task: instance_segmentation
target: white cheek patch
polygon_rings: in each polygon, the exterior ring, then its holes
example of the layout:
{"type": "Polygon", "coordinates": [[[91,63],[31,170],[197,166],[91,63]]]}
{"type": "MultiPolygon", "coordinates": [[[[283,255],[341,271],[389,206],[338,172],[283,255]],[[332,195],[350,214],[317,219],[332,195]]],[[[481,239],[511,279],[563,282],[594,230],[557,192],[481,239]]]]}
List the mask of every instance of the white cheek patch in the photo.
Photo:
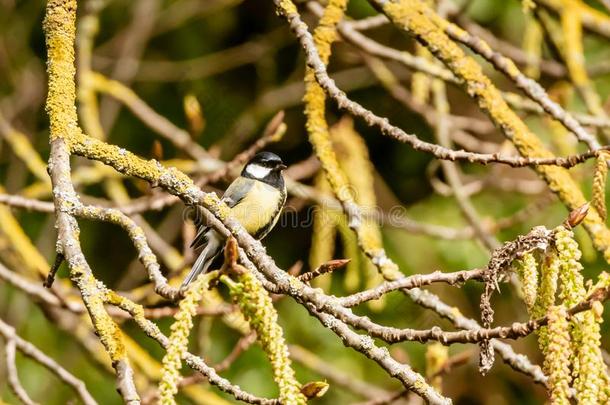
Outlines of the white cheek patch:
{"type": "Polygon", "coordinates": [[[246,172],[255,178],[260,179],[264,178],[270,173],[272,169],[256,164],[249,164],[246,168],[246,172]]]}

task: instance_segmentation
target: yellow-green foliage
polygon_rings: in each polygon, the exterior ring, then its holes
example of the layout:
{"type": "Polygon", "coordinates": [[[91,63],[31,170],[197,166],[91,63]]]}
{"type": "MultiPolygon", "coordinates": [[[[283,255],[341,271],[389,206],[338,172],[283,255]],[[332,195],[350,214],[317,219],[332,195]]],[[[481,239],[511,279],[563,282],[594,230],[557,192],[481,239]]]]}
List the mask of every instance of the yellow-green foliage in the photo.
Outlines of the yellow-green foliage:
{"type": "Polygon", "coordinates": [[[532,317],[538,317],[543,316],[551,306],[555,303],[558,281],[560,262],[557,253],[554,249],[550,249],[550,253],[541,259],[539,288],[537,293],[536,302],[532,310],[532,317]]]}
{"type": "MultiPolygon", "coordinates": [[[[431,78],[426,74],[422,72],[413,73],[411,84],[412,94],[415,101],[423,105],[427,104],[430,96],[431,78]]],[[[419,44],[416,44],[416,55],[429,61],[433,61],[433,57],[427,49],[423,46],[419,44]]]]}
{"type": "MultiPolygon", "coordinates": [[[[248,322],[244,318],[243,314],[237,311],[230,311],[221,316],[223,322],[229,327],[237,331],[242,335],[246,335],[251,331],[248,322]]],[[[224,300],[220,293],[215,289],[212,289],[203,291],[201,302],[207,308],[212,308],[224,304],[224,300]]]]}
{"type": "MultiPolygon", "coordinates": [[[[551,398],[554,403],[566,403],[570,381],[569,370],[574,369],[574,392],[581,403],[605,402],[608,380],[600,354],[599,324],[603,308],[599,302],[590,310],[567,319],[566,309],[570,304],[581,302],[592,290],[585,290],[578,247],[569,231],[562,228],[557,231],[557,242],[542,259],[538,270],[532,253],[523,257],[521,272],[526,303],[534,318],[548,314],[548,326],[540,330],[540,340],[551,387],[551,398]],[[559,277],[561,277],[561,302],[555,306],[559,277]]],[[[49,54],[49,93],[48,110],[51,117],[51,140],[58,145],[68,144],[71,152],[111,165],[126,174],[145,179],[154,186],[160,184],[174,193],[181,192],[191,204],[199,194],[193,192],[190,179],[175,170],[166,170],[155,161],[144,161],[127,151],[85,136],[78,127],[74,102],[74,43],[75,0],[48,0],[49,10],[45,24],[49,54]]],[[[504,105],[498,92],[479,70],[477,64],[443,33],[451,24],[436,17],[433,10],[418,0],[398,0],[391,2],[379,2],[399,26],[405,27],[423,41],[417,52],[422,56],[425,45],[446,63],[524,156],[550,156],[533,133],[504,105]]],[[[343,120],[336,128],[343,128],[337,139],[325,122],[325,95],[309,69],[307,75],[307,93],[306,98],[310,136],[334,191],[344,203],[355,203],[362,207],[374,206],[373,171],[362,139],[343,120]]],[[[236,282],[228,281],[233,295],[255,331],[271,360],[283,403],[303,403],[290,363],[277,318],[269,297],[250,273],[239,273],[236,282]]],[[[130,348],[117,325],[105,312],[101,293],[104,288],[84,267],[71,261],[71,272],[78,283],[98,333],[115,363],[127,356],[135,356],[139,347],[130,348]]],[[[582,48],[582,26],[591,25],[592,17],[609,19],[575,0],[547,0],[560,4],[556,8],[568,35],[567,52],[570,75],[588,101],[586,76],[582,48]]],[[[186,347],[199,292],[191,290],[180,304],[163,367],[161,403],[172,402],[180,375],[181,359],[186,347]]],[[[586,221],[590,232],[600,250],[608,249],[610,238],[597,213],[605,220],[604,186],[607,169],[604,159],[598,157],[598,168],[594,182],[594,210],[586,221]]],[[[342,20],[347,0],[329,0],[314,39],[322,60],[328,63],[332,43],[338,37],[334,26],[342,20]]],[[[11,221],[0,221],[0,244],[14,245],[28,268],[46,268],[43,257],[23,254],[32,251],[8,209],[0,212],[11,221]]],[[[580,191],[566,170],[547,166],[536,168],[567,206],[574,207],[584,202],[580,191]]],[[[20,136],[6,136],[15,153],[41,181],[49,183],[42,162],[26,144],[27,138],[20,136]]],[[[357,227],[357,241],[370,258],[382,249],[381,236],[376,224],[365,216],[357,227]]],[[[334,248],[334,237],[337,226],[353,259],[357,258],[356,238],[349,232],[345,218],[330,221],[332,240],[320,256],[331,258],[334,248]]],[[[427,360],[428,375],[433,376],[447,358],[446,347],[430,345],[427,360]]],[[[425,102],[429,89],[429,77],[416,73],[413,83],[415,97],[425,102]]],[[[114,197],[127,196],[121,182],[112,180],[105,185],[107,194],[114,197]]],[[[201,132],[203,124],[194,122],[203,118],[198,111],[186,110],[193,132],[201,132]]],[[[539,57],[540,33],[532,31],[531,53],[539,57]]],[[[360,274],[349,270],[346,280],[353,289],[360,280],[360,274]]],[[[90,90],[81,101],[95,107],[95,94],[90,90]]],[[[289,12],[297,12],[292,2],[284,0],[281,5],[289,12]]],[[[225,218],[229,210],[224,206],[214,209],[217,215],[225,218]]],[[[209,195],[203,202],[217,206],[218,200],[209,195]]],[[[368,272],[367,286],[377,282],[368,272]]],[[[139,367],[152,373],[142,360],[139,367]]],[[[515,74],[517,67],[510,65],[510,71],[515,74]]],[[[352,260],[352,269],[356,268],[358,261],[352,260]]],[[[129,198],[123,198],[122,204],[129,204],[129,198]]],[[[94,128],[88,134],[97,136],[94,128]]],[[[178,266],[182,260],[172,260],[178,266]]]]}
{"type": "MultiPolygon", "coordinates": [[[[541,259],[539,275],[540,281],[535,303],[530,313],[532,319],[543,317],[555,302],[558,285],[558,278],[560,262],[557,253],[554,249],[550,249],[550,253],[541,259]]],[[[547,327],[543,326],[537,331],[539,347],[544,354],[549,343],[547,327]]]]}
{"type": "Polygon", "coordinates": [[[592,190],[592,204],[596,209],[604,221],[606,220],[607,216],[605,197],[606,182],[608,171],[607,160],[610,155],[606,152],[600,152],[597,158],[592,190]]]}
{"type": "MultiPolygon", "coordinates": [[[[335,191],[341,199],[346,198],[353,199],[360,207],[364,215],[358,232],[363,241],[369,246],[381,246],[382,242],[380,230],[375,218],[376,197],[374,187],[374,169],[369,157],[368,149],[363,139],[354,129],[353,122],[350,118],[343,118],[330,129],[330,136],[339,167],[346,176],[345,183],[340,190],[335,191]]],[[[310,258],[310,266],[315,267],[333,258],[335,243],[335,236],[338,230],[341,237],[345,256],[351,259],[344,274],[344,285],[348,291],[354,291],[359,287],[363,278],[366,287],[371,287],[382,281],[371,262],[365,259],[358,246],[358,239],[349,228],[346,220],[342,213],[322,206],[314,215],[314,228],[310,258]]],[[[316,180],[316,186],[320,192],[331,192],[331,187],[324,177],[318,176],[316,180]]],[[[316,282],[319,287],[328,287],[330,280],[330,275],[316,282]]],[[[383,306],[383,299],[370,303],[378,309],[383,306]]]]}
{"type": "Polygon", "coordinates": [[[545,254],[542,255],[538,266],[533,254],[527,252],[515,264],[523,286],[523,296],[532,319],[537,319],[546,315],[549,323],[537,330],[540,349],[545,357],[544,368],[549,378],[550,398],[552,404],[569,404],[570,388],[571,382],[578,403],[594,404],[606,398],[609,389],[607,371],[601,355],[601,344],[600,325],[603,306],[597,302],[593,304],[593,310],[578,313],[568,318],[567,310],[584,301],[590,293],[608,285],[608,277],[603,274],[596,286],[586,290],[582,273],[581,252],[572,231],[564,226],[559,226],[554,231],[554,241],[545,254]],[[559,297],[559,305],[554,304],[559,297]]]}
{"type": "MultiPolygon", "coordinates": [[[[525,74],[529,77],[536,79],[540,76],[540,70],[539,66],[541,57],[543,34],[542,28],[534,16],[529,16],[526,23],[523,41],[523,48],[527,55],[527,65],[525,69],[525,74]]],[[[523,3],[525,9],[527,3],[534,3],[526,0],[523,3]]]]}
{"type": "Polygon", "coordinates": [[[526,252],[517,264],[517,270],[522,286],[522,293],[524,301],[529,311],[531,312],[536,301],[538,286],[538,272],[536,260],[532,252],[526,252]]]}
{"type": "MultiPolygon", "coordinates": [[[[446,34],[445,29],[458,37],[466,37],[466,32],[437,15],[425,2],[414,0],[401,0],[395,2],[389,1],[384,3],[383,12],[399,27],[413,34],[460,79],[462,80],[467,91],[477,101],[480,108],[484,110],[515,146],[522,156],[535,157],[553,157],[553,155],[502,98],[501,93],[483,72],[481,67],[474,59],[470,57],[446,34]]],[[[586,200],[579,187],[567,170],[560,166],[535,166],[535,169],[569,209],[575,209],[585,204],[586,200]]],[[[584,221],[584,225],[594,241],[596,248],[603,252],[607,261],[610,260],[610,232],[601,219],[596,210],[591,210],[584,221]]],[[[511,60],[505,60],[508,76],[515,77],[519,74],[519,70],[511,60]]],[[[484,48],[491,49],[485,43],[484,48]]]]}
{"type": "MultiPolygon", "coordinates": [[[[315,80],[314,71],[308,67],[305,78],[306,92],[304,97],[307,120],[307,128],[310,140],[326,174],[331,186],[335,193],[347,185],[346,175],[340,169],[337,159],[333,151],[325,115],[325,103],[326,99],[324,91],[315,80]]],[[[347,4],[347,0],[332,0],[328,5],[314,33],[314,41],[322,61],[327,65],[331,52],[331,44],[337,39],[336,25],[342,18],[347,4]]]]}
{"type": "MultiPolygon", "coordinates": [[[[351,193],[355,201],[361,208],[364,215],[359,232],[364,243],[369,246],[382,246],[382,241],[381,233],[375,217],[376,197],[374,187],[374,168],[370,160],[367,146],[361,136],[355,131],[352,119],[345,117],[331,128],[331,139],[338,158],[341,169],[346,173],[351,193]]],[[[362,255],[358,252],[357,239],[353,236],[348,236],[347,224],[344,219],[340,229],[344,242],[350,253],[349,258],[353,259],[348,266],[348,274],[357,274],[347,286],[348,290],[355,290],[358,286],[360,279],[357,273],[350,273],[350,269],[358,269],[361,262],[365,279],[365,287],[369,288],[380,283],[382,279],[369,260],[358,260],[362,255]]],[[[376,308],[381,308],[384,300],[379,300],[376,308]]]]}
{"type": "MultiPolygon", "coordinates": [[[[577,149],[578,141],[561,123],[545,115],[544,120],[551,134],[550,140],[559,155],[568,155],[577,153],[577,149]]],[[[548,92],[550,99],[557,103],[561,106],[565,108],[573,97],[574,91],[573,85],[567,81],[558,81],[549,88],[548,92]]]]}
{"type": "Polygon", "coordinates": [[[361,266],[362,265],[368,268],[368,261],[361,259],[363,255],[359,249],[357,239],[354,233],[350,230],[344,217],[341,213],[337,212],[336,221],[336,225],[340,235],[343,248],[343,255],[351,260],[347,265],[344,274],[343,282],[345,289],[349,292],[356,291],[359,287],[362,279],[361,266]]]}
{"type": "Polygon", "coordinates": [[[559,296],[563,304],[570,307],[575,305],[584,299],[586,293],[582,273],[582,266],[579,262],[581,255],[578,245],[573,238],[573,232],[560,225],[555,231],[555,245],[557,249],[560,268],[559,272],[561,285],[559,296]]]}
{"type": "Polygon", "coordinates": [[[203,291],[207,288],[210,280],[218,274],[215,271],[204,275],[200,275],[185,293],[185,297],[179,302],[179,310],[175,316],[175,321],[171,326],[171,332],[166,353],[162,361],[163,366],[162,371],[162,377],[159,383],[159,401],[163,404],[175,404],[174,396],[178,391],[178,383],[180,379],[180,370],[182,366],[182,358],[186,352],[188,347],[188,338],[193,325],[192,318],[195,314],[202,296],[203,291]]]}
{"type": "MultiPolygon", "coordinates": [[[[39,275],[45,277],[49,269],[48,265],[45,259],[36,248],[32,241],[20,225],[19,222],[12,213],[10,208],[5,206],[0,206],[0,255],[6,260],[33,276],[39,275]]],[[[0,192],[5,192],[4,187],[0,186],[0,192]]]]}
{"type": "MultiPolygon", "coordinates": [[[[344,204],[353,204],[357,201],[352,193],[347,175],[341,168],[332,144],[325,115],[325,107],[326,97],[323,89],[316,81],[314,71],[308,67],[305,75],[306,91],[304,98],[307,121],[306,125],[310,141],[326,175],[333,191],[344,204]]],[[[313,39],[323,64],[328,64],[331,52],[331,45],[337,39],[336,25],[341,21],[347,5],[347,0],[330,0],[314,32],[313,39]]],[[[378,232],[370,232],[370,227],[358,227],[356,231],[359,245],[367,256],[375,257],[383,253],[383,258],[386,259],[380,241],[377,237],[378,232]]],[[[394,279],[400,276],[397,266],[389,260],[379,260],[378,266],[385,279],[394,279]]],[[[288,0],[279,5],[288,13],[294,9],[294,5],[288,0]]]]}
{"type": "MultiPolygon", "coordinates": [[[[576,391],[576,398],[582,403],[596,403],[603,381],[600,374],[605,372],[606,368],[601,358],[600,343],[600,326],[594,315],[590,310],[573,316],[570,322],[572,339],[572,362],[574,382],[574,387],[576,391]]],[[[559,271],[561,284],[560,297],[566,307],[571,307],[582,301],[587,295],[582,274],[582,266],[579,262],[581,255],[578,245],[573,238],[573,232],[563,227],[558,227],[556,231],[555,242],[561,267],[559,271]]]]}
{"type": "Polygon", "coordinates": [[[604,389],[606,367],[603,361],[600,349],[601,342],[600,327],[599,323],[592,311],[588,311],[573,316],[572,325],[572,336],[573,346],[577,357],[574,361],[574,387],[576,391],[576,398],[579,403],[588,404],[597,403],[597,399],[602,393],[604,389]]]}
{"type": "Polygon", "coordinates": [[[273,369],[274,379],[279,387],[279,398],[282,404],[291,405],[306,404],[306,398],[300,391],[300,385],[296,379],[294,371],[291,366],[288,349],[283,336],[283,332],[278,323],[277,314],[270,297],[261,284],[249,271],[245,270],[238,274],[236,283],[226,276],[220,278],[229,288],[232,297],[250,324],[251,328],[257,333],[257,337],[269,359],[273,369]]]}
{"type": "Polygon", "coordinates": [[[440,392],[442,392],[442,376],[441,372],[446,364],[449,356],[449,351],[448,347],[438,342],[435,342],[427,346],[425,358],[426,358],[426,376],[432,386],[440,392]]]}
{"type": "Polygon", "coordinates": [[[589,79],[586,67],[583,44],[582,16],[580,12],[581,8],[581,2],[576,0],[562,0],[564,8],[560,15],[566,54],[565,60],[571,79],[575,86],[579,89],[587,107],[594,115],[603,116],[605,115],[599,95],[595,90],[593,84],[589,79]]]}
{"type": "Polygon", "coordinates": [[[202,109],[200,104],[196,96],[192,94],[187,94],[183,100],[183,106],[184,112],[189,124],[190,133],[196,136],[200,134],[205,129],[206,123],[205,117],[203,115],[202,109]]]}
{"type": "Polygon", "coordinates": [[[522,0],[522,8],[524,13],[528,13],[535,9],[536,5],[536,3],[532,0],[522,0]]]}
{"type": "MultiPolygon", "coordinates": [[[[313,224],[312,240],[309,258],[309,264],[312,269],[332,259],[335,249],[336,227],[336,217],[342,214],[320,204],[314,211],[313,224]]],[[[314,184],[317,190],[323,193],[330,193],[330,186],[321,172],[315,179],[314,184]]],[[[329,274],[316,278],[314,284],[321,288],[326,289],[330,288],[331,275],[329,274]]]]}
{"type": "Polygon", "coordinates": [[[27,167],[31,173],[35,175],[39,180],[49,185],[50,181],[46,168],[46,164],[42,159],[38,152],[34,148],[27,135],[15,129],[6,122],[0,111],[0,133],[10,146],[17,157],[21,159],[27,167]]]}
{"type": "Polygon", "coordinates": [[[547,330],[549,339],[548,344],[543,353],[545,357],[544,362],[544,369],[549,378],[550,396],[551,403],[555,405],[567,405],[570,403],[569,398],[569,390],[571,381],[570,370],[570,358],[569,351],[565,349],[570,346],[570,340],[569,327],[565,307],[561,306],[552,306],[547,313],[548,319],[548,323],[547,330]]]}

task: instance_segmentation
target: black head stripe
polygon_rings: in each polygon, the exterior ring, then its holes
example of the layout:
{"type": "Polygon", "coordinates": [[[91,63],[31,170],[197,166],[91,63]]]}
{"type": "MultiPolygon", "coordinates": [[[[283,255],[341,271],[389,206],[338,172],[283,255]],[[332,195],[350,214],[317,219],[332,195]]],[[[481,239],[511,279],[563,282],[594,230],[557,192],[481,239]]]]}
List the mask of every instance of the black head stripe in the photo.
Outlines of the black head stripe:
{"type": "Polygon", "coordinates": [[[277,166],[283,164],[281,158],[277,155],[273,153],[269,152],[260,152],[253,157],[248,163],[255,163],[263,166],[272,168],[277,166]]]}
{"type": "Polygon", "coordinates": [[[245,168],[241,174],[241,176],[247,178],[263,182],[270,185],[275,188],[279,189],[283,189],[285,184],[281,171],[270,171],[268,175],[262,178],[258,178],[249,173],[245,168]]]}

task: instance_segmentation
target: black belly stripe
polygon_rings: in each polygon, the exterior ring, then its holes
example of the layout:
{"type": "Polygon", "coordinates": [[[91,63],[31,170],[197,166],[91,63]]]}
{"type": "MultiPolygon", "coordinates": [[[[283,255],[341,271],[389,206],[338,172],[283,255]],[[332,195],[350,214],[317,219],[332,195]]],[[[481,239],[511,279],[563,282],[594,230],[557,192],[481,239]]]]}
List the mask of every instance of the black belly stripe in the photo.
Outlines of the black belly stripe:
{"type": "Polygon", "coordinates": [[[283,209],[286,199],[286,189],[284,188],[281,192],[282,203],[278,205],[278,209],[274,212],[272,216],[273,220],[269,222],[266,226],[258,230],[253,236],[256,239],[261,239],[265,237],[271,230],[276,224],[275,218],[280,215],[283,209]]]}

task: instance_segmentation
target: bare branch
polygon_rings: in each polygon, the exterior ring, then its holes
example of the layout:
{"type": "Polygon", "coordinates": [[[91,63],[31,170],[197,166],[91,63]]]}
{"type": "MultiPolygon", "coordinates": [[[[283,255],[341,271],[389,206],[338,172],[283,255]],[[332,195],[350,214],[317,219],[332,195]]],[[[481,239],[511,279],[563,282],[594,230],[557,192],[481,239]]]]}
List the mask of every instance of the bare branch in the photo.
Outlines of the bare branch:
{"type": "Polygon", "coordinates": [[[7,361],[7,365],[14,364],[14,349],[16,348],[25,355],[42,365],[57,376],[59,379],[71,387],[79,396],[82,401],[85,405],[95,405],[97,403],[88,391],[83,381],[76,377],[36,347],[30,343],[18,336],[13,328],[0,319],[0,333],[7,341],[7,347],[12,344],[12,353],[7,352],[7,357],[11,356],[13,361],[7,361]]]}
{"type": "Polygon", "coordinates": [[[36,405],[37,403],[31,400],[31,399],[23,387],[20,382],[16,365],[16,341],[12,338],[6,338],[5,355],[9,386],[22,403],[26,405],[36,405]]]}

